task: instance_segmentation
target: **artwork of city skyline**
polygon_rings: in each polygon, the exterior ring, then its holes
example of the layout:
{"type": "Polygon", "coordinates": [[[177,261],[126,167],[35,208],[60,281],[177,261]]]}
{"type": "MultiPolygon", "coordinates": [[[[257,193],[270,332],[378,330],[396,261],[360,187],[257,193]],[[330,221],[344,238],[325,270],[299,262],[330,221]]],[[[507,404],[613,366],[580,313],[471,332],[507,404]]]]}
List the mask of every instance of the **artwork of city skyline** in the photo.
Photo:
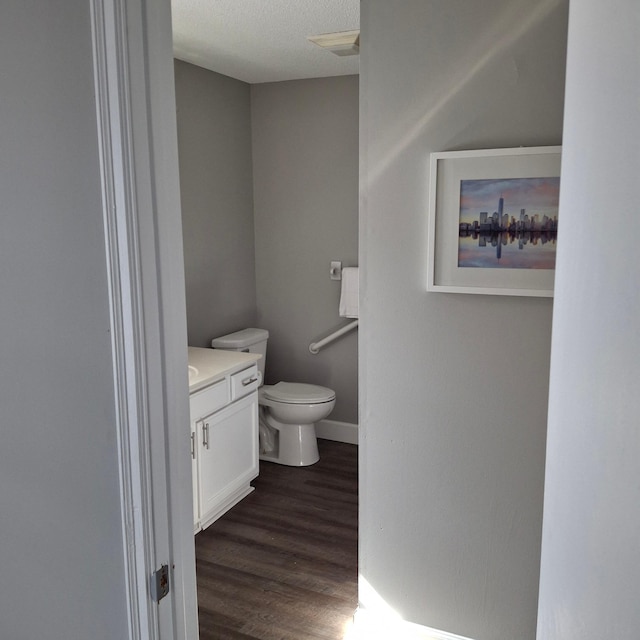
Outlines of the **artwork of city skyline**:
{"type": "Polygon", "coordinates": [[[476,268],[540,269],[555,269],[555,262],[560,178],[556,177],[537,177],[530,178],[488,179],[460,180],[460,193],[458,266],[476,268]]]}

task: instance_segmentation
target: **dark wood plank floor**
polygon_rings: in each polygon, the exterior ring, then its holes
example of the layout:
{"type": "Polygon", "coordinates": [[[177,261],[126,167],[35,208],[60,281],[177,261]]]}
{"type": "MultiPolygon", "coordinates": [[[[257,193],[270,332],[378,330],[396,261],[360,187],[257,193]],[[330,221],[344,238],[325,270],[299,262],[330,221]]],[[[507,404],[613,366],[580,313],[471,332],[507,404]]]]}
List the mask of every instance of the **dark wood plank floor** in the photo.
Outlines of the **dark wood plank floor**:
{"type": "Polygon", "coordinates": [[[260,475],[254,483],[256,490],[207,529],[196,536],[196,553],[199,611],[200,640],[341,640],[357,606],[357,446],[325,440],[318,440],[321,460],[311,467],[294,468],[260,461],[260,475]]]}

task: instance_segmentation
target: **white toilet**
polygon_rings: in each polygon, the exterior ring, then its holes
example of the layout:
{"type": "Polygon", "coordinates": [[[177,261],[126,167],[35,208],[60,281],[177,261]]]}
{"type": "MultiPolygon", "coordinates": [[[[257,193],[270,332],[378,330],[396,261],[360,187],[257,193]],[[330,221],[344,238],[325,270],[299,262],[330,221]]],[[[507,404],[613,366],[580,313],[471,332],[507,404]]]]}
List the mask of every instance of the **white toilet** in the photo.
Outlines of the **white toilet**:
{"type": "MultiPolygon", "coordinates": [[[[319,456],[315,429],[315,423],[329,416],[335,405],[335,392],[325,387],[302,383],[280,382],[274,385],[264,385],[259,389],[260,421],[260,459],[290,466],[305,466],[313,464],[319,460],[319,456]]],[[[255,353],[260,353],[262,357],[257,364],[262,375],[264,376],[268,330],[251,328],[213,339],[212,348],[255,353]]]]}

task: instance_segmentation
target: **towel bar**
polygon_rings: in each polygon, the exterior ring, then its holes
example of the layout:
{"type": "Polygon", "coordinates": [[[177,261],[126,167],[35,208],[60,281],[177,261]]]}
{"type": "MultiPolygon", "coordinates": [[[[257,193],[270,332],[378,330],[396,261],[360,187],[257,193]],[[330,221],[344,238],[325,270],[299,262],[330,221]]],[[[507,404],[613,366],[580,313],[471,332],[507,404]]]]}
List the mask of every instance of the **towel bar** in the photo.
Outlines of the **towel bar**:
{"type": "Polygon", "coordinates": [[[358,327],[358,320],[354,320],[354,321],[344,326],[317,342],[311,343],[309,346],[309,351],[313,354],[317,354],[321,348],[334,341],[338,338],[350,331],[358,327]]]}

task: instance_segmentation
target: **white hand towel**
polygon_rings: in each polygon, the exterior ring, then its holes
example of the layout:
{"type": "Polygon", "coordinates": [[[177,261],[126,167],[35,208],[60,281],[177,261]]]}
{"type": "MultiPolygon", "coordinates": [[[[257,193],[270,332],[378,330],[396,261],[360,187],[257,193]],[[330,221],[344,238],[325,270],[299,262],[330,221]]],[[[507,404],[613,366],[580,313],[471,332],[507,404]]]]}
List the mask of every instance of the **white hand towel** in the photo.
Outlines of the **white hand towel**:
{"type": "Polygon", "coordinates": [[[342,277],[341,294],[339,306],[339,314],[341,317],[354,318],[359,318],[359,271],[358,267],[346,267],[342,269],[342,277]]]}

